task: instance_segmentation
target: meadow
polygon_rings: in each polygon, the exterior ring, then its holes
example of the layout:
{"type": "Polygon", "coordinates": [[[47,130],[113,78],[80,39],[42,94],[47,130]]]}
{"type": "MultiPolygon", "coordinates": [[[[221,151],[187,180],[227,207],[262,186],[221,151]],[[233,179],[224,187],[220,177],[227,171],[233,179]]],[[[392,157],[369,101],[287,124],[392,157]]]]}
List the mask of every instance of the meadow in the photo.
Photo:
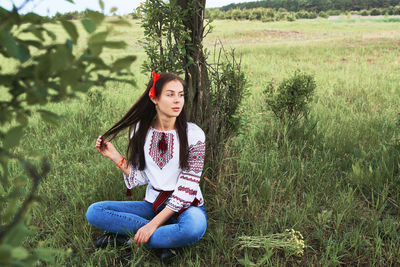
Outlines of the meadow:
{"type": "MultiPolygon", "coordinates": [[[[173,266],[288,266],[334,266],[344,264],[368,266],[400,266],[400,149],[396,140],[399,136],[400,90],[400,26],[398,20],[337,17],[333,19],[298,20],[294,22],[213,21],[214,30],[205,38],[204,45],[211,53],[217,40],[221,41],[226,49],[233,48],[242,59],[242,65],[249,82],[249,93],[240,107],[241,126],[238,134],[227,142],[225,155],[218,176],[210,178],[216,189],[203,179],[201,186],[205,196],[208,215],[208,229],[203,239],[193,246],[180,249],[173,266]],[[263,91],[271,80],[278,82],[290,76],[297,68],[315,76],[317,87],[311,106],[311,114],[308,127],[294,139],[286,139],[279,145],[276,139],[276,130],[279,126],[266,106],[263,91]],[[240,236],[258,236],[283,232],[292,228],[303,234],[306,247],[303,255],[292,255],[283,250],[274,250],[266,244],[263,248],[240,248],[237,241],[240,236]]],[[[126,51],[139,57],[132,67],[135,74],[136,87],[110,82],[105,88],[93,88],[88,95],[57,104],[50,104],[45,107],[62,115],[63,121],[57,126],[45,124],[37,117],[32,118],[18,152],[22,154],[32,153],[46,155],[51,163],[51,171],[41,184],[39,192],[40,202],[32,207],[30,221],[34,233],[26,242],[26,246],[53,247],[67,251],[57,257],[57,266],[159,266],[159,261],[152,251],[142,247],[131,246],[120,249],[95,249],[94,242],[101,232],[88,224],[85,217],[86,209],[91,203],[103,200],[142,200],[145,188],[135,188],[132,197],[126,197],[122,174],[94,148],[96,138],[110,128],[128,109],[142,93],[150,75],[141,73],[140,67],[146,56],[139,42],[143,35],[139,20],[132,20],[132,26],[117,28],[112,38],[123,39],[129,44],[126,51]]],[[[125,153],[127,136],[123,135],[115,142],[119,150],[125,153]]],[[[11,170],[16,176],[24,174],[18,165],[10,165],[11,170]]],[[[104,50],[106,57],[120,56],[111,50],[104,50]]],[[[52,25],[59,36],[66,36],[62,29],[52,25]]]]}

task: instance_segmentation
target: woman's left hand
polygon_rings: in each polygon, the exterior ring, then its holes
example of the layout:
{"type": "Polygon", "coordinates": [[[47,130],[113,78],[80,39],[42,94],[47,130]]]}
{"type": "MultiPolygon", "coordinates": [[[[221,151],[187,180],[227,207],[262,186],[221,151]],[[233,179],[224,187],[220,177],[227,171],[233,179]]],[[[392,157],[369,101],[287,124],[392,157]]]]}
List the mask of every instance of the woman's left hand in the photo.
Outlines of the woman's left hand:
{"type": "Polygon", "coordinates": [[[133,241],[139,245],[142,245],[148,242],[148,241],[154,232],[158,227],[154,225],[150,223],[147,224],[139,229],[136,233],[133,241]]]}

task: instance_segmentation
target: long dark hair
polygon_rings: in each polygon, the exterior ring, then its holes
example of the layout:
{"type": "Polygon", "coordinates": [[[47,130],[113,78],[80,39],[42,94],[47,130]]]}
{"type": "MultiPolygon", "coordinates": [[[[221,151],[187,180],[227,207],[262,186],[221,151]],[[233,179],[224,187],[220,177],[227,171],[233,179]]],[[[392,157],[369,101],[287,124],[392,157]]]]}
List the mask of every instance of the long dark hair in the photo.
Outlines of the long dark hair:
{"type": "MultiPolygon", "coordinates": [[[[129,128],[129,133],[135,130],[137,123],[139,123],[139,127],[130,140],[127,150],[128,160],[135,167],[142,171],[145,167],[144,147],[146,135],[157,112],[156,111],[155,104],[149,99],[149,91],[153,84],[153,79],[151,78],[147,86],[147,89],[139,99],[120,120],[105,133],[101,137],[110,141],[116,137],[118,133],[127,128],[129,128]],[[110,135],[111,139],[107,139],[110,135]]],[[[188,149],[187,126],[187,121],[184,107],[183,107],[180,114],[177,118],[175,124],[179,139],[180,149],[180,168],[185,169],[188,164],[188,149]]],[[[176,80],[180,82],[185,87],[185,83],[178,75],[171,73],[162,73],[155,84],[155,91],[156,97],[159,97],[165,84],[168,82],[176,80]]]]}

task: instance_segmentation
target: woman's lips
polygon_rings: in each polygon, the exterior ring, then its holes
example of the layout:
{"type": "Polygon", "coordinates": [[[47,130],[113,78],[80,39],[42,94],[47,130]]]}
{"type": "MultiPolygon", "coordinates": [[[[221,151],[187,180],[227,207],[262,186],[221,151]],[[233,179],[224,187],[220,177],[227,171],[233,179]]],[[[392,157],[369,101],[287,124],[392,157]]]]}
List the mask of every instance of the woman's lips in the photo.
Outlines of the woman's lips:
{"type": "Polygon", "coordinates": [[[179,111],[181,109],[179,108],[171,108],[175,111],[179,111]]]}

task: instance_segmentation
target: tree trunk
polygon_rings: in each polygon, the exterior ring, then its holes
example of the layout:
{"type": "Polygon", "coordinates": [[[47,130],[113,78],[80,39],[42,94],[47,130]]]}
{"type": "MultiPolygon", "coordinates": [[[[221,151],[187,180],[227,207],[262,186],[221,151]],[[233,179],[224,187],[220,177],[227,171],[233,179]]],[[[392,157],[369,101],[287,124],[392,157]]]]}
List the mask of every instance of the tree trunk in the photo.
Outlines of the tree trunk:
{"type": "Polygon", "coordinates": [[[185,49],[187,53],[185,61],[185,79],[187,86],[186,102],[185,107],[187,111],[188,120],[197,123],[201,127],[207,127],[204,123],[205,113],[205,99],[207,96],[207,88],[209,84],[205,59],[203,52],[202,42],[204,31],[204,17],[206,0],[175,0],[175,3],[183,9],[187,11],[187,16],[182,20],[187,30],[192,38],[185,43],[185,49]],[[188,64],[192,60],[192,64],[188,64]]]}

